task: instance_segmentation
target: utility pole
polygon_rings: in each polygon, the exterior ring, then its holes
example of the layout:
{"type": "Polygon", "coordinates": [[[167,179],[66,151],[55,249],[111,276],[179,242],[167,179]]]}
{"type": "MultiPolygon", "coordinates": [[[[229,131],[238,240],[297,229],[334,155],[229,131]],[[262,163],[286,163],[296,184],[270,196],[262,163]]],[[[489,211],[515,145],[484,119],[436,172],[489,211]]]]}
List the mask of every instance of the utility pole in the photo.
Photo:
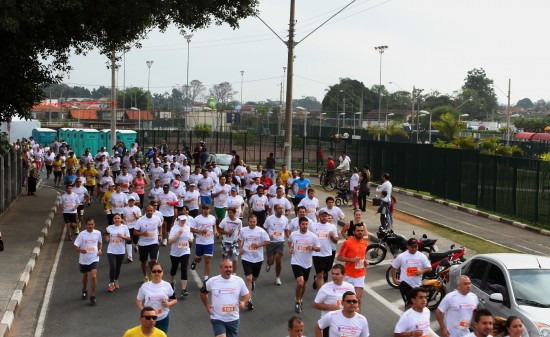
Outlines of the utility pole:
{"type": "MultiPolygon", "coordinates": [[[[153,66],[154,61],[150,60],[152,61],[146,61],[146,64],[148,68],[148,78],[147,82],[148,86],[148,90],[147,91],[149,96],[151,96],[151,100],[152,100],[152,96],[150,92],[149,86],[150,80],[150,71],[152,64],[153,66]]],[[[149,111],[150,110],[149,103],[147,107],[149,111]]],[[[154,109],[154,104],[153,107],[154,109]]]]}
{"type": "Polygon", "coordinates": [[[185,40],[186,40],[188,45],[187,52],[187,63],[186,84],[186,101],[187,109],[184,108],[184,116],[185,114],[185,110],[187,110],[186,112],[185,125],[187,129],[188,123],[187,118],[189,115],[190,110],[191,112],[190,106],[192,106],[191,102],[189,102],[189,71],[190,51],[190,46],[191,38],[194,36],[191,34],[186,34],[188,35],[184,35],[185,40]]]}
{"type": "Polygon", "coordinates": [[[285,122],[284,156],[289,172],[292,170],[291,163],[292,135],[292,103],[293,81],[292,83],[293,75],[293,65],[295,41],[294,42],[295,28],[295,0],[291,0],[289,27],[289,38],[287,44],[288,51],[287,66],[287,78],[285,122]]]}
{"type": "Polygon", "coordinates": [[[116,78],[115,74],[116,68],[116,54],[115,49],[112,49],[111,54],[111,86],[112,84],[111,93],[111,149],[108,149],[109,153],[112,153],[111,150],[116,144],[116,78]]]}
{"type": "Polygon", "coordinates": [[[507,126],[506,137],[506,145],[509,146],[510,136],[510,109],[511,89],[511,79],[509,79],[508,93],[507,100],[507,115],[506,122],[507,126]]]}
{"type": "Polygon", "coordinates": [[[382,83],[382,56],[384,52],[388,47],[389,46],[377,46],[373,48],[378,51],[380,54],[379,78],[379,97],[378,116],[378,126],[380,126],[381,118],[381,101],[382,93],[381,95],[382,83]]]}

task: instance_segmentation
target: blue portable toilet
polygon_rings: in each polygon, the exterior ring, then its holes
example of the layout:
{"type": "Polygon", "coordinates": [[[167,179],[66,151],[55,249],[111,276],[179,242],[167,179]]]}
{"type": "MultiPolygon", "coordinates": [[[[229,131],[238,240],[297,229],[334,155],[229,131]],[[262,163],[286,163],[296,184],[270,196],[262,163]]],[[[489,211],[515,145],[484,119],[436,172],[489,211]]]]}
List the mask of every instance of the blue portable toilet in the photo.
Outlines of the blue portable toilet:
{"type": "Polygon", "coordinates": [[[69,131],[73,129],[74,128],[60,128],[58,132],[58,135],[60,139],[60,141],[64,141],[67,142],[68,134],[69,131]]]}
{"type": "Polygon", "coordinates": [[[103,129],[99,131],[99,147],[105,147],[108,153],[111,153],[111,148],[110,144],[111,144],[110,140],[111,130],[109,129],[103,129]]]}
{"type": "Polygon", "coordinates": [[[95,156],[97,152],[100,148],[99,143],[99,131],[95,129],[80,129],[77,136],[78,138],[79,149],[84,152],[86,148],[89,148],[92,156],[95,156]]]}
{"type": "Polygon", "coordinates": [[[130,149],[133,143],[137,142],[137,132],[136,132],[132,130],[117,130],[116,133],[116,139],[117,141],[121,141],[125,144],[126,148],[126,149],[130,149]]]}
{"type": "Polygon", "coordinates": [[[48,144],[48,145],[52,143],[57,136],[57,132],[55,130],[48,128],[37,128],[32,130],[32,136],[35,141],[42,145],[48,144]]]}
{"type": "Polygon", "coordinates": [[[67,132],[67,144],[70,145],[74,152],[76,157],[79,158],[81,157],[83,153],[83,148],[82,150],[78,141],[78,131],[81,129],[72,129],[67,132]]]}

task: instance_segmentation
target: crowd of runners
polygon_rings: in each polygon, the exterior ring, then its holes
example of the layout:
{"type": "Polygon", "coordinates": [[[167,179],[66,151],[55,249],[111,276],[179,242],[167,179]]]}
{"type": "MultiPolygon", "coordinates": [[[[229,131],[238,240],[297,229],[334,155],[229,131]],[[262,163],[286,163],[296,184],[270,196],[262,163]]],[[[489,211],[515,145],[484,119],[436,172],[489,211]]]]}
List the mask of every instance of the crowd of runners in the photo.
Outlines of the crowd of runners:
{"type": "MultiPolygon", "coordinates": [[[[346,221],[344,213],[330,196],[321,202],[316,197],[314,188],[303,172],[291,171],[284,164],[277,173],[272,169],[266,170],[260,165],[253,167],[246,165],[234,151],[230,168],[224,173],[214,161],[201,161],[204,143],[197,144],[199,155],[179,150],[168,150],[165,142],[142,153],[136,143],[129,150],[119,143],[109,152],[103,147],[94,155],[87,151],[79,157],[72,151],[69,145],[57,140],[45,149],[30,142],[25,151],[25,160],[31,161],[38,155],[45,164],[48,180],[53,173],[55,186],[66,186],[60,203],[66,228],[66,240],[71,241],[78,255],[82,276],[82,298],[96,304],[97,264],[105,250],[110,269],[107,292],[115,292],[120,286],[121,268],[124,261],[133,262],[137,254],[141,265],[143,283],[136,297],[136,305],[140,310],[141,325],[127,331],[124,336],[165,336],[168,332],[170,307],[191,294],[188,290],[188,270],[202,270],[203,280],[200,297],[209,315],[215,336],[237,336],[239,321],[239,309],[253,310],[257,304],[253,296],[260,273],[272,273],[274,286],[282,286],[281,275],[283,268],[291,268],[295,279],[293,311],[299,315],[304,309],[303,300],[309,280],[316,291],[314,306],[322,316],[315,326],[316,336],[369,336],[367,319],[360,313],[362,295],[368,262],[365,257],[367,228],[363,221],[363,211],[356,207],[353,218],[346,221]],[[96,230],[94,219],[85,217],[85,206],[101,202],[108,226],[103,233],[96,230]],[[162,246],[169,246],[170,266],[163,266],[156,260],[162,246]],[[212,257],[216,254],[222,255],[218,276],[212,276],[212,257]],[[282,258],[285,253],[291,254],[290,266],[283,265],[282,258]],[[169,281],[162,280],[165,270],[170,274],[169,281]],[[237,270],[242,267],[243,278],[237,277],[237,270]]],[[[420,287],[423,273],[429,272],[431,268],[425,256],[417,251],[417,240],[410,239],[407,250],[391,263],[393,267],[401,270],[400,288],[407,310],[396,323],[394,337],[427,336],[430,330],[430,315],[426,305],[426,291],[420,287]]],[[[457,291],[448,295],[438,310],[437,316],[444,337],[466,335],[472,319],[475,329],[472,336],[487,336],[489,324],[483,318],[491,314],[481,310],[475,312],[478,298],[470,292],[472,282],[466,277],[462,277],[457,291]]],[[[288,336],[302,336],[304,324],[299,316],[293,316],[288,323],[288,336]]],[[[387,173],[378,191],[390,201],[392,187],[387,173]]]]}

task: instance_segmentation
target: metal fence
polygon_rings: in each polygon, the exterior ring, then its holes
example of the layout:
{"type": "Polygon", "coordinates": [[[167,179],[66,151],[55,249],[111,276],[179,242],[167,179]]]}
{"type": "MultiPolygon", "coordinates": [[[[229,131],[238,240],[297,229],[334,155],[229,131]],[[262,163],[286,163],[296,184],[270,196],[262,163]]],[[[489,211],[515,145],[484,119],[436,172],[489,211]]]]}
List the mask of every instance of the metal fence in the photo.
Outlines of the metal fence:
{"type": "MultiPolygon", "coordinates": [[[[484,155],[475,150],[459,150],[434,147],[430,145],[366,140],[307,137],[293,136],[292,168],[301,170],[316,171],[324,165],[318,166],[316,153],[319,147],[323,149],[325,161],[329,154],[335,157],[335,162],[342,151],[346,151],[352,160],[352,165],[359,167],[370,165],[373,180],[379,180],[384,172],[390,173],[392,183],[396,186],[421,192],[426,192],[441,198],[461,203],[473,205],[480,209],[495,212],[541,224],[550,225],[550,162],[520,158],[512,158],[484,155]]],[[[263,164],[271,151],[280,165],[283,161],[283,153],[284,137],[267,135],[258,136],[248,133],[219,133],[199,134],[191,132],[161,130],[163,131],[149,131],[147,139],[142,132],[139,136],[142,144],[149,146],[158,145],[161,140],[166,140],[170,148],[192,147],[199,141],[204,140],[210,153],[228,153],[235,149],[242,159],[249,165],[263,164]]]]}
{"type": "Polygon", "coordinates": [[[0,150],[0,214],[2,214],[21,193],[23,181],[23,170],[21,158],[21,153],[10,148],[9,150],[4,151],[0,150]]]}

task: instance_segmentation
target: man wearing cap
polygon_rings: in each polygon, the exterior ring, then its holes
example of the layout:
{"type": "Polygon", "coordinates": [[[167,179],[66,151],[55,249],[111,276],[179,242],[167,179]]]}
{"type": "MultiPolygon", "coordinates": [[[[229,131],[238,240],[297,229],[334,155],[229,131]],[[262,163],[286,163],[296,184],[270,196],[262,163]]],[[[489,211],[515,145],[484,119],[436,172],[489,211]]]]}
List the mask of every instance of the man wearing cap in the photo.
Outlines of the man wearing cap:
{"type": "Polygon", "coordinates": [[[214,205],[217,221],[218,226],[224,217],[225,219],[226,213],[227,203],[227,199],[230,194],[231,187],[226,183],[226,177],[222,175],[219,179],[219,183],[215,185],[212,191],[212,197],[214,197],[214,205]]]}
{"type": "Polygon", "coordinates": [[[197,234],[195,239],[196,247],[195,257],[190,269],[195,270],[198,263],[200,262],[203,255],[205,258],[204,281],[208,280],[210,271],[210,262],[213,255],[214,247],[214,238],[218,236],[216,225],[216,218],[209,214],[210,209],[208,204],[202,204],[202,214],[195,217],[193,226],[190,230],[195,234],[197,234]]]}
{"type": "Polygon", "coordinates": [[[328,213],[325,211],[320,211],[319,218],[320,222],[316,222],[311,226],[311,230],[318,238],[322,249],[318,252],[313,252],[313,264],[315,268],[316,276],[314,289],[320,289],[324,282],[325,275],[328,275],[332,267],[332,244],[336,244],[338,241],[338,232],[334,224],[327,222],[328,213]]]}
{"type": "Polygon", "coordinates": [[[413,288],[420,287],[422,283],[422,275],[432,270],[430,263],[426,256],[418,251],[418,241],[414,238],[409,238],[407,245],[407,250],[396,257],[391,264],[391,274],[394,283],[399,285],[400,292],[405,304],[405,311],[409,309],[412,305],[410,293],[413,288]],[[400,280],[397,279],[396,271],[399,267],[400,271],[400,280]]]}
{"type": "Polygon", "coordinates": [[[195,183],[190,183],[187,190],[184,195],[183,201],[185,206],[187,207],[189,211],[189,215],[194,218],[194,217],[198,216],[200,195],[198,191],[197,192],[195,183]]]}
{"type": "Polygon", "coordinates": [[[202,174],[203,176],[198,181],[198,185],[201,198],[201,204],[209,206],[212,202],[211,196],[213,187],[214,187],[214,183],[213,179],[209,176],[209,174],[207,170],[203,170],[202,174]]]}
{"type": "Polygon", "coordinates": [[[167,242],[167,232],[170,232],[174,218],[174,209],[178,204],[178,199],[176,195],[170,190],[170,184],[163,184],[163,193],[158,195],[159,205],[159,210],[162,214],[163,218],[162,231],[162,237],[164,238],[161,245],[166,246],[167,242]]]}
{"type": "Polygon", "coordinates": [[[139,237],[134,234],[134,230],[136,221],[142,216],[140,208],[135,205],[136,198],[132,196],[128,198],[128,206],[124,207],[123,212],[123,216],[125,223],[129,230],[130,234],[130,240],[126,242],[127,262],[133,262],[133,253],[134,249],[137,253],[137,245],[139,237]]]}
{"type": "Polygon", "coordinates": [[[227,199],[227,207],[230,208],[235,208],[236,210],[236,216],[241,219],[243,218],[244,212],[245,202],[242,196],[238,195],[238,189],[236,186],[232,186],[230,191],[230,195],[227,199]]]}
{"type": "Polygon", "coordinates": [[[178,215],[180,214],[183,208],[184,204],[184,197],[186,192],[185,185],[181,180],[181,175],[177,174],[171,184],[170,190],[175,194],[178,200],[178,205],[176,206],[178,215]]]}

